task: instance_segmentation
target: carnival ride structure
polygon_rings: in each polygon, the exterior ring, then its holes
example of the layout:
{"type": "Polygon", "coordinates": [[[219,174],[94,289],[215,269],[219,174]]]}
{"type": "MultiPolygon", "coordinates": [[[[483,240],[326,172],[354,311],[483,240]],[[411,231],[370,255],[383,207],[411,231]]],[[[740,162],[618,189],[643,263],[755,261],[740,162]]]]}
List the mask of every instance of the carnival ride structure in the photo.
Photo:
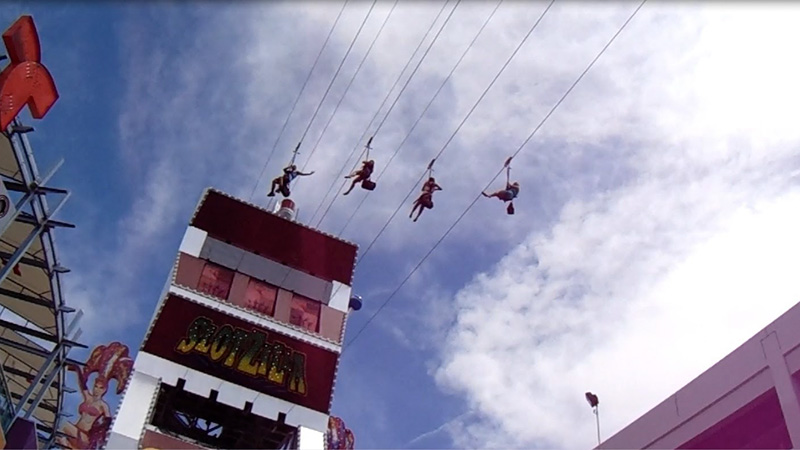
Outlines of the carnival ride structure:
{"type": "Polygon", "coordinates": [[[84,365],[67,357],[72,348],[87,348],[78,342],[81,331],[77,326],[83,313],[68,306],[63,297],[61,277],[70,270],[60,263],[54,236],[55,228],[71,228],[75,226],[55,218],[71,194],[67,190],[49,186],[49,181],[62,162],[43,175],[39,172],[27,134],[34,129],[15,119],[0,141],[0,170],[9,205],[4,217],[0,218],[0,257],[4,263],[0,271],[0,352],[2,388],[8,400],[3,411],[3,430],[7,433],[18,419],[34,420],[38,429],[37,436],[41,447],[48,448],[54,445],[59,424],[63,417],[64,394],[75,391],[65,386],[65,364],[84,365]],[[54,207],[49,205],[47,197],[61,197],[54,207]]]}
{"type": "Polygon", "coordinates": [[[22,15],[1,36],[9,54],[0,59],[9,61],[0,74],[0,132],[0,175],[3,181],[0,186],[0,330],[0,422],[10,447],[52,447],[57,437],[59,424],[63,418],[64,394],[75,391],[65,386],[65,364],[84,365],[67,357],[71,349],[84,346],[76,341],[82,332],[77,326],[83,313],[68,306],[64,300],[61,277],[70,271],[60,262],[54,235],[55,228],[71,228],[75,226],[55,218],[71,194],[68,190],[49,186],[50,180],[61,164],[62,160],[46,173],[40,174],[28,136],[35,128],[23,123],[18,115],[27,105],[34,119],[42,119],[59,97],[51,75],[42,63],[38,34],[31,16],[22,15]],[[23,427],[27,429],[24,443],[13,441],[10,436],[23,427]],[[47,196],[58,199],[54,207],[49,202],[47,196]]]}

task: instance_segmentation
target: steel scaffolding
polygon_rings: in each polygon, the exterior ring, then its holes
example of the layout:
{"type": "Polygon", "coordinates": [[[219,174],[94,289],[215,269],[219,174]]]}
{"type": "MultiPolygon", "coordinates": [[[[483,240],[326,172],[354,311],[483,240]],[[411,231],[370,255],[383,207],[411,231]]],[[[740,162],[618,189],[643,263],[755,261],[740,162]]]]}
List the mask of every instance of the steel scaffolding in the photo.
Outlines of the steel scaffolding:
{"type": "Polygon", "coordinates": [[[71,194],[65,189],[55,188],[47,185],[64,160],[59,162],[43,176],[39,173],[27,135],[33,128],[15,119],[0,139],[0,174],[9,197],[17,197],[0,227],[0,303],[0,353],[2,384],[13,406],[13,416],[2,424],[5,432],[20,418],[34,420],[41,449],[53,447],[63,413],[64,393],[75,392],[65,386],[65,365],[70,364],[83,365],[66,357],[71,349],[86,346],[77,342],[82,331],[77,327],[83,312],[68,307],[64,302],[60,276],[70,271],[59,263],[53,230],[57,228],[74,228],[74,225],[54,219],[71,194]],[[54,208],[48,205],[47,195],[60,198],[54,208]]]}

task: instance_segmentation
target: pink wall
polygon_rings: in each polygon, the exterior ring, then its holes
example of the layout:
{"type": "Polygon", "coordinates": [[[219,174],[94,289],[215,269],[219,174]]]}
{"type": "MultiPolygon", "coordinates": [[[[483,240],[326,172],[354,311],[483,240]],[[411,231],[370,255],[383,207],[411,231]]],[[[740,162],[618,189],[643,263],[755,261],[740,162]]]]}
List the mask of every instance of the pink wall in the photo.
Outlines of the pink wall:
{"type": "MultiPolygon", "coordinates": [[[[193,289],[197,288],[202,271],[206,261],[186,254],[180,253],[175,279],[177,284],[193,289]]],[[[321,304],[319,333],[318,334],[337,343],[341,340],[345,314],[324,304],[321,304]]],[[[233,279],[226,302],[245,307],[244,301],[250,277],[235,271],[233,279]]],[[[286,324],[290,324],[290,316],[292,293],[279,288],[273,318],[286,324]]]]}
{"type": "Polygon", "coordinates": [[[323,305],[321,313],[320,334],[324,337],[338,343],[342,336],[342,326],[343,328],[345,314],[343,312],[327,307],[323,305]]]}
{"type": "Polygon", "coordinates": [[[726,418],[679,447],[681,449],[788,449],[792,447],[791,440],[787,430],[776,389],[770,389],[726,418]]]}
{"type": "Polygon", "coordinates": [[[606,440],[598,448],[788,448],[800,446],[800,377],[793,378],[791,374],[800,370],[800,304],[798,304],[684,387],[628,426],[606,440]]]}
{"type": "Polygon", "coordinates": [[[244,307],[245,305],[245,296],[250,278],[247,276],[240,273],[236,272],[233,280],[228,298],[228,301],[233,304],[244,307]]]}
{"type": "Polygon", "coordinates": [[[292,297],[292,293],[284,290],[279,290],[276,303],[274,318],[284,323],[290,323],[291,301],[292,297]]]}
{"type": "Polygon", "coordinates": [[[198,259],[184,253],[179,254],[178,266],[176,270],[175,280],[178,284],[189,287],[193,289],[197,287],[205,262],[205,261],[198,259]]]}

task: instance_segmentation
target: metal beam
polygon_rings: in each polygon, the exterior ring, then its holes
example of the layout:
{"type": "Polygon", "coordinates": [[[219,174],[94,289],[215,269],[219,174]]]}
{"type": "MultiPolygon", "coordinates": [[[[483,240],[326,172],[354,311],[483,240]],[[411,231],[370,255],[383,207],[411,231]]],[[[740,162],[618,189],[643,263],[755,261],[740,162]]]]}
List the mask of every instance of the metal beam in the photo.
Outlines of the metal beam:
{"type": "MultiPolygon", "coordinates": [[[[41,403],[39,406],[43,409],[55,413],[53,414],[58,414],[57,408],[49,404],[45,403],[41,403]]],[[[22,395],[15,393],[12,392],[10,396],[16,400],[20,400],[22,399],[22,395]]],[[[32,401],[29,398],[28,402],[32,401]]]]}
{"type": "Polygon", "coordinates": [[[7,260],[7,264],[0,270],[0,285],[6,279],[9,273],[32,244],[41,234],[50,221],[49,218],[57,214],[60,209],[66,202],[71,195],[67,194],[52,212],[49,216],[45,216],[44,220],[40,223],[37,223],[25,239],[14,252],[12,256],[7,260]]]}
{"type": "Polygon", "coordinates": [[[76,327],[82,318],[84,313],[82,309],[77,311],[77,313],[72,319],[64,332],[64,336],[68,336],[73,335],[72,340],[77,340],[80,333],[76,332],[76,334],[72,335],[73,331],[76,327]]]}
{"type": "Polygon", "coordinates": [[[53,433],[53,428],[43,424],[37,424],[37,429],[38,429],[49,435],[53,433]]]}
{"type": "Polygon", "coordinates": [[[15,180],[13,181],[7,180],[3,182],[8,190],[15,192],[27,192],[34,191],[34,192],[47,194],[48,193],[61,194],[65,194],[70,191],[62,188],[56,188],[44,186],[38,186],[32,189],[27,186],[23,183],[15,180]]]}
{"type": "MultiPolygon", "coordinates": [[[[48,265],[44,262],[36,259],[30,258],[24,256],[20,259],[19,263],[29,266],[37,267],[44,269],[48,269],[48,265]]],[[[0,251],[0,258],[7,260],[12,256],[12,254],[4,251],[0,251]]]]}
{"type": "Polygon", "coordinates": [[[30,406],[25,413],[23,417],[28,420],[37,407],[38,407],[47,391],[51,386],[56,376],[61,371],[62,367],[61,361],[57,361],[55,366],[45,380],[42,387],[30,406]]]}
{"type": "MultiPolygon", "coordinates": [[[[0,336],[0,345],[6,345],[15,349],[36,355],[45,358],[49,355],[48,351],[38,348],[29,346],[0,336]]],[[[75,360],[67,358],[65,362],[81,367],[85,366],[85,362],[75,360]]]]}
{"type": "Polygon", "coordinates": [[[0,327],[8,328],[18,333],[25,334],[31,336],[57,344],[60,342],[57,337],[47,333],[32,329],[26,327],[15,323],[0,319],[0,327]]]}
{"type": "MultiPolygon", "coordinates": [[[[15,221],[22,212],[25,205],[38,196],[37,188],[41,185],[45,184],[50,180],[57,170],[63,163],[63,159],[61,159],[45,176],[44,178],[40,180],[36,179],[32,180],[23,192],[26,192],[16,204],[14,213],[10,215],[8,221],[11,222],[15,221]]],[[[35,207],[31,202],[31,208],[35,207]]]]}
{"type": "MultiPolygon", "coordinates": [[[[27,213],[23,212],[17,217],[16,221],[19,222],[36,226],[38,223],[36,219],[31,215],[27,213]]],[[[74,224],[56,220],[47,220],[44,228],[60,227],[71,228],[75,228],[74,224]]]]}
{"type": "Polygon", "coordinates": [[[27,302],[35,304],[46,307],[52,309],[54,308],[53,302],[48,300],[43,299],[29,295],[3,288],[0,288],[0,295],[4,295],[18,300],[27,302]]]}
{"type": "MultiPolygon", "coordinates": [[[[30,373],[24,371],[7,365],[2,366],[4,372],[17,376],[32,380],[34,377],[34,375],[30,373]]],[[[53,386],[60,389],[61,387],[59,383],[57,383],[53,386]]]]}
{"type": "Polygon", "coordinates": [[[53,427],[42,426],[39,428],[49,434],[49,438],[47,439],[43,448],[47,449],[51,449],[54,447],[56,436],[54,430],[58,430],[60,426],[60,422],[66,415],[62,412],[57,414],[56,415],[53,423],[53,427]]]}
{"type": "Polygon", "coordinates": [[[57,345],[45,360],[40,370],[36,375],[34,379],[21,397],[21,401],[15,406],[15,417],[12,421],[12,425],[16,418],[21,416],[23,406],[27,403],[32,396],[34,391],[38,386],[44,377],[45,374],[62,351],[61,345],[57,345]]]}

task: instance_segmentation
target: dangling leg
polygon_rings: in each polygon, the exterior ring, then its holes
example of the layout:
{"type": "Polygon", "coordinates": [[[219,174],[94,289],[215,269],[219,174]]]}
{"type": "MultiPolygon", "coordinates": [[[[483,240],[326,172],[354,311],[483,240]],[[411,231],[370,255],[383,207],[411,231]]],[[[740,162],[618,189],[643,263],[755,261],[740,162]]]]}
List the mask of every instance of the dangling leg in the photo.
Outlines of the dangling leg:
{"type": "Polygon", "coordinates": [[[287,174],[286,174],[279,178],[279,187],[278,191],[285,197],[290,197],[290,185],[292,178],[287,174]]]}
{"type": "Polygon", "coordinates": [[[355,185],[361,181],[361,177],[359,176],[355,178],[354,178],[349,189],[345,192],[344,193],[343,195],[347,195],[354,189],[355,185]]]}
{"type": "Polygon", "coordinates": [[[484,193],[486,192],[481,192],[481,193],[483,196],[488,198],[497,197],[499,198],[500,194],[503,191],[498,191],[490,194],[484,193]]]}
{"type": "Polygon", "coordinates": [[[426,193],[421,195],[419,200],[420,208],[416,218],[414,220],[415,223],[419,218],[424,209],[432,209],[433,207],[432,194],[426,193]]]}
{"type": "Polygon", "coordinates": [[[288,182],[284,181],[282,184],[279,192],[285,197],[289,197],[291,195],[289,186],[288,182]]]}
{"type": "Polygon", "coordinates": [[[282,177],[278,177],[272,180],[271,189],[267,196],[271,197],[275,195],[275,191],[277,187],[280,190],[282,182],[282,177]]]}
{"type": "Polygon", "coordinates": [[[413,218],[412,217],[414,213],[417,209],[419,207],[421,207],[420,199],[418,198],[414,203],[411,211],[409,215],[409,218],[413,218]]]}

